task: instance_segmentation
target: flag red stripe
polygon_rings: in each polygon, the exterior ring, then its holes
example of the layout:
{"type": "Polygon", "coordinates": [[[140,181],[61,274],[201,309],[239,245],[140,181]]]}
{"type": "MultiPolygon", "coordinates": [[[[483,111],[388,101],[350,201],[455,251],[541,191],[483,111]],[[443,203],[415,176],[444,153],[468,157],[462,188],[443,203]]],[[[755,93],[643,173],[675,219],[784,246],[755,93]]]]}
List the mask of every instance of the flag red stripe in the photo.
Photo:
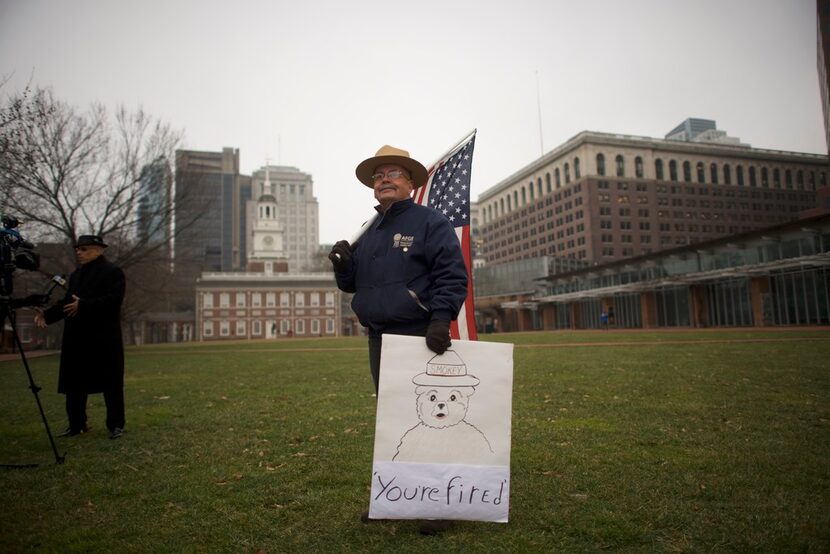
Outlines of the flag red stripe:
{"type": "MultiPolygon", "coordinates": [[[[456,227],[456,234],[460,242],[468,277],[468,290],[466,299],[462,306],[457,320],[453,321],[450,328],[451,338],[463,340],[477,340],[474,300],[470,229],[469,225],[456,227]]],[[[416,203],[423,205],[427,205],[430,190],[432,186],[432,180],[436,171],[450,158],[452,152],[428,170],[428,178],[427,183],[413,192],[413,198],[416,203]]]]}

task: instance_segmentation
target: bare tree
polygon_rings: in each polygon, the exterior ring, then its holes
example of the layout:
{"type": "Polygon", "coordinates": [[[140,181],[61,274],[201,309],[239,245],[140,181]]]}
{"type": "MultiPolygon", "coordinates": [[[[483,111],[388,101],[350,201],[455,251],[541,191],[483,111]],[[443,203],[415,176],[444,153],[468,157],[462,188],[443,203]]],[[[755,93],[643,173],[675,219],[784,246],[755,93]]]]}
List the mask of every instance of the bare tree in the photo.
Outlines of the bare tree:
{"type": "MultiPolygon", "coordinates": [[[[170,164],[181,141],[182,133],[140,109],[133,111],[120,107],[110,114],[104,106],[96,103],[82,110],[57,99],[50,89],[27,89],[9,97],[0,105],[0,211],[20,217],[28,239],[66,244],[69,252],[80,234],[99,234],[109,243],[107,257],[126,271],[129,292],[123,311],[125,321],[132,321],[143,312],[170,310],[167,298],[178,286],[173,280],[171,265],[173,202],[170,164]]],[[[185,220],[176,221],[175,232],[182,232],[201,216],[194,212],[185,220]]]]}
{"type": "Polygon", "coordinates": [[[118,246],[116,262],[126,269],[154,251],[166,248],[169,243],[169,229],[156,229],[168,237],[168,242],[149,239],[159,234],[151,232],[138,233],[138,228],[150,221],[159,226],[169,226],[172,214],[172,201],[157,204],[155,217],[139,220],[137,209],[143,192],[142,177],[146,167],[161,160],[171,160],[182,134],[138,108],[135,112],[120,106],[112,118],[102,104],[93,104],[83,112],[55,98],[50,89],[37,89],[30,96],[18,95],[11,97],[2,111],[4,125],[0,131],[0,182],[5,209],[31,224],[30,232],[35,231],[40,237],[73,244],[80,234],[100,234],[118,246]]]}

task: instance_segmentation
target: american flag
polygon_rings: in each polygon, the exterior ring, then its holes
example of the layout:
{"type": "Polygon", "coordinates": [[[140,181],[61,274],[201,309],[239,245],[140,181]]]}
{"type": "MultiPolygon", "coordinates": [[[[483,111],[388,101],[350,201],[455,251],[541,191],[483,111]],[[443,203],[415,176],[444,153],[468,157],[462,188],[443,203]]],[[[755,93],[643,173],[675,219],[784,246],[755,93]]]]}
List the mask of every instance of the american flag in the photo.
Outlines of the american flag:
{"type": "Polygon", "coordinates": [[[463,340],[477,340],[472,273],[472,260],[470,230],[470,196],[471,168],[476,130],[461,144],[450,151],[430,168],[427,184],[415,190],[414,199],[416,203],[434,208],[446,216],[455,228],[456,234],[460,242],[468,275],[468,294],[457,319],[451,326],[451,337],[463,340]]]}

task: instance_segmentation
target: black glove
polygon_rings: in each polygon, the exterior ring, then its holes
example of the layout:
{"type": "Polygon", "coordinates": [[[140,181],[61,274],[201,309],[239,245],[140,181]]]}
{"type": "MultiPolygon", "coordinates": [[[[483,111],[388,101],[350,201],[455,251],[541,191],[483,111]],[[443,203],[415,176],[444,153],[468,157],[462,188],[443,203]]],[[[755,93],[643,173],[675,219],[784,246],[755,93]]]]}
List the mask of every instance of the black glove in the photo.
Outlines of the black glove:
{"type": "Polygon", "coordinates": [[[342,272],[350,270],[353,260],[352,251],[349,242],[345,240],[336,242],[328,256],[333,265],[335,270],[342,272]]]}
{"type": "Polygon", "coordinates": [[[426,344],[429,349],[438,354],[442,354],[451,346],[450,333],[450,322],[443,320],[432,320],[428,327],[426,335],[426,344]]]}

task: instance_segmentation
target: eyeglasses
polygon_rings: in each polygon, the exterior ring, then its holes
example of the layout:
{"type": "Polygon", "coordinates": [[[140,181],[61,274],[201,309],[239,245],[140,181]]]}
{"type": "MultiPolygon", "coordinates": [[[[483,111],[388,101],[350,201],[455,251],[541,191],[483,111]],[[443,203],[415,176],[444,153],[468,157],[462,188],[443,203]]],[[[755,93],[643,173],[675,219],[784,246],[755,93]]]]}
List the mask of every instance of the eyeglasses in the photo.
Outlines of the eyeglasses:
{"type": "Polygon", "coordinates": [[[373,182],[377,182],[383,180],[385,177],[392,180],[397,179],[403,176],[406,176],[405,172],[398,170],[391,170],[385,173],[380,173],[380,172],[372,175],[371,178],[373,182]]]}

